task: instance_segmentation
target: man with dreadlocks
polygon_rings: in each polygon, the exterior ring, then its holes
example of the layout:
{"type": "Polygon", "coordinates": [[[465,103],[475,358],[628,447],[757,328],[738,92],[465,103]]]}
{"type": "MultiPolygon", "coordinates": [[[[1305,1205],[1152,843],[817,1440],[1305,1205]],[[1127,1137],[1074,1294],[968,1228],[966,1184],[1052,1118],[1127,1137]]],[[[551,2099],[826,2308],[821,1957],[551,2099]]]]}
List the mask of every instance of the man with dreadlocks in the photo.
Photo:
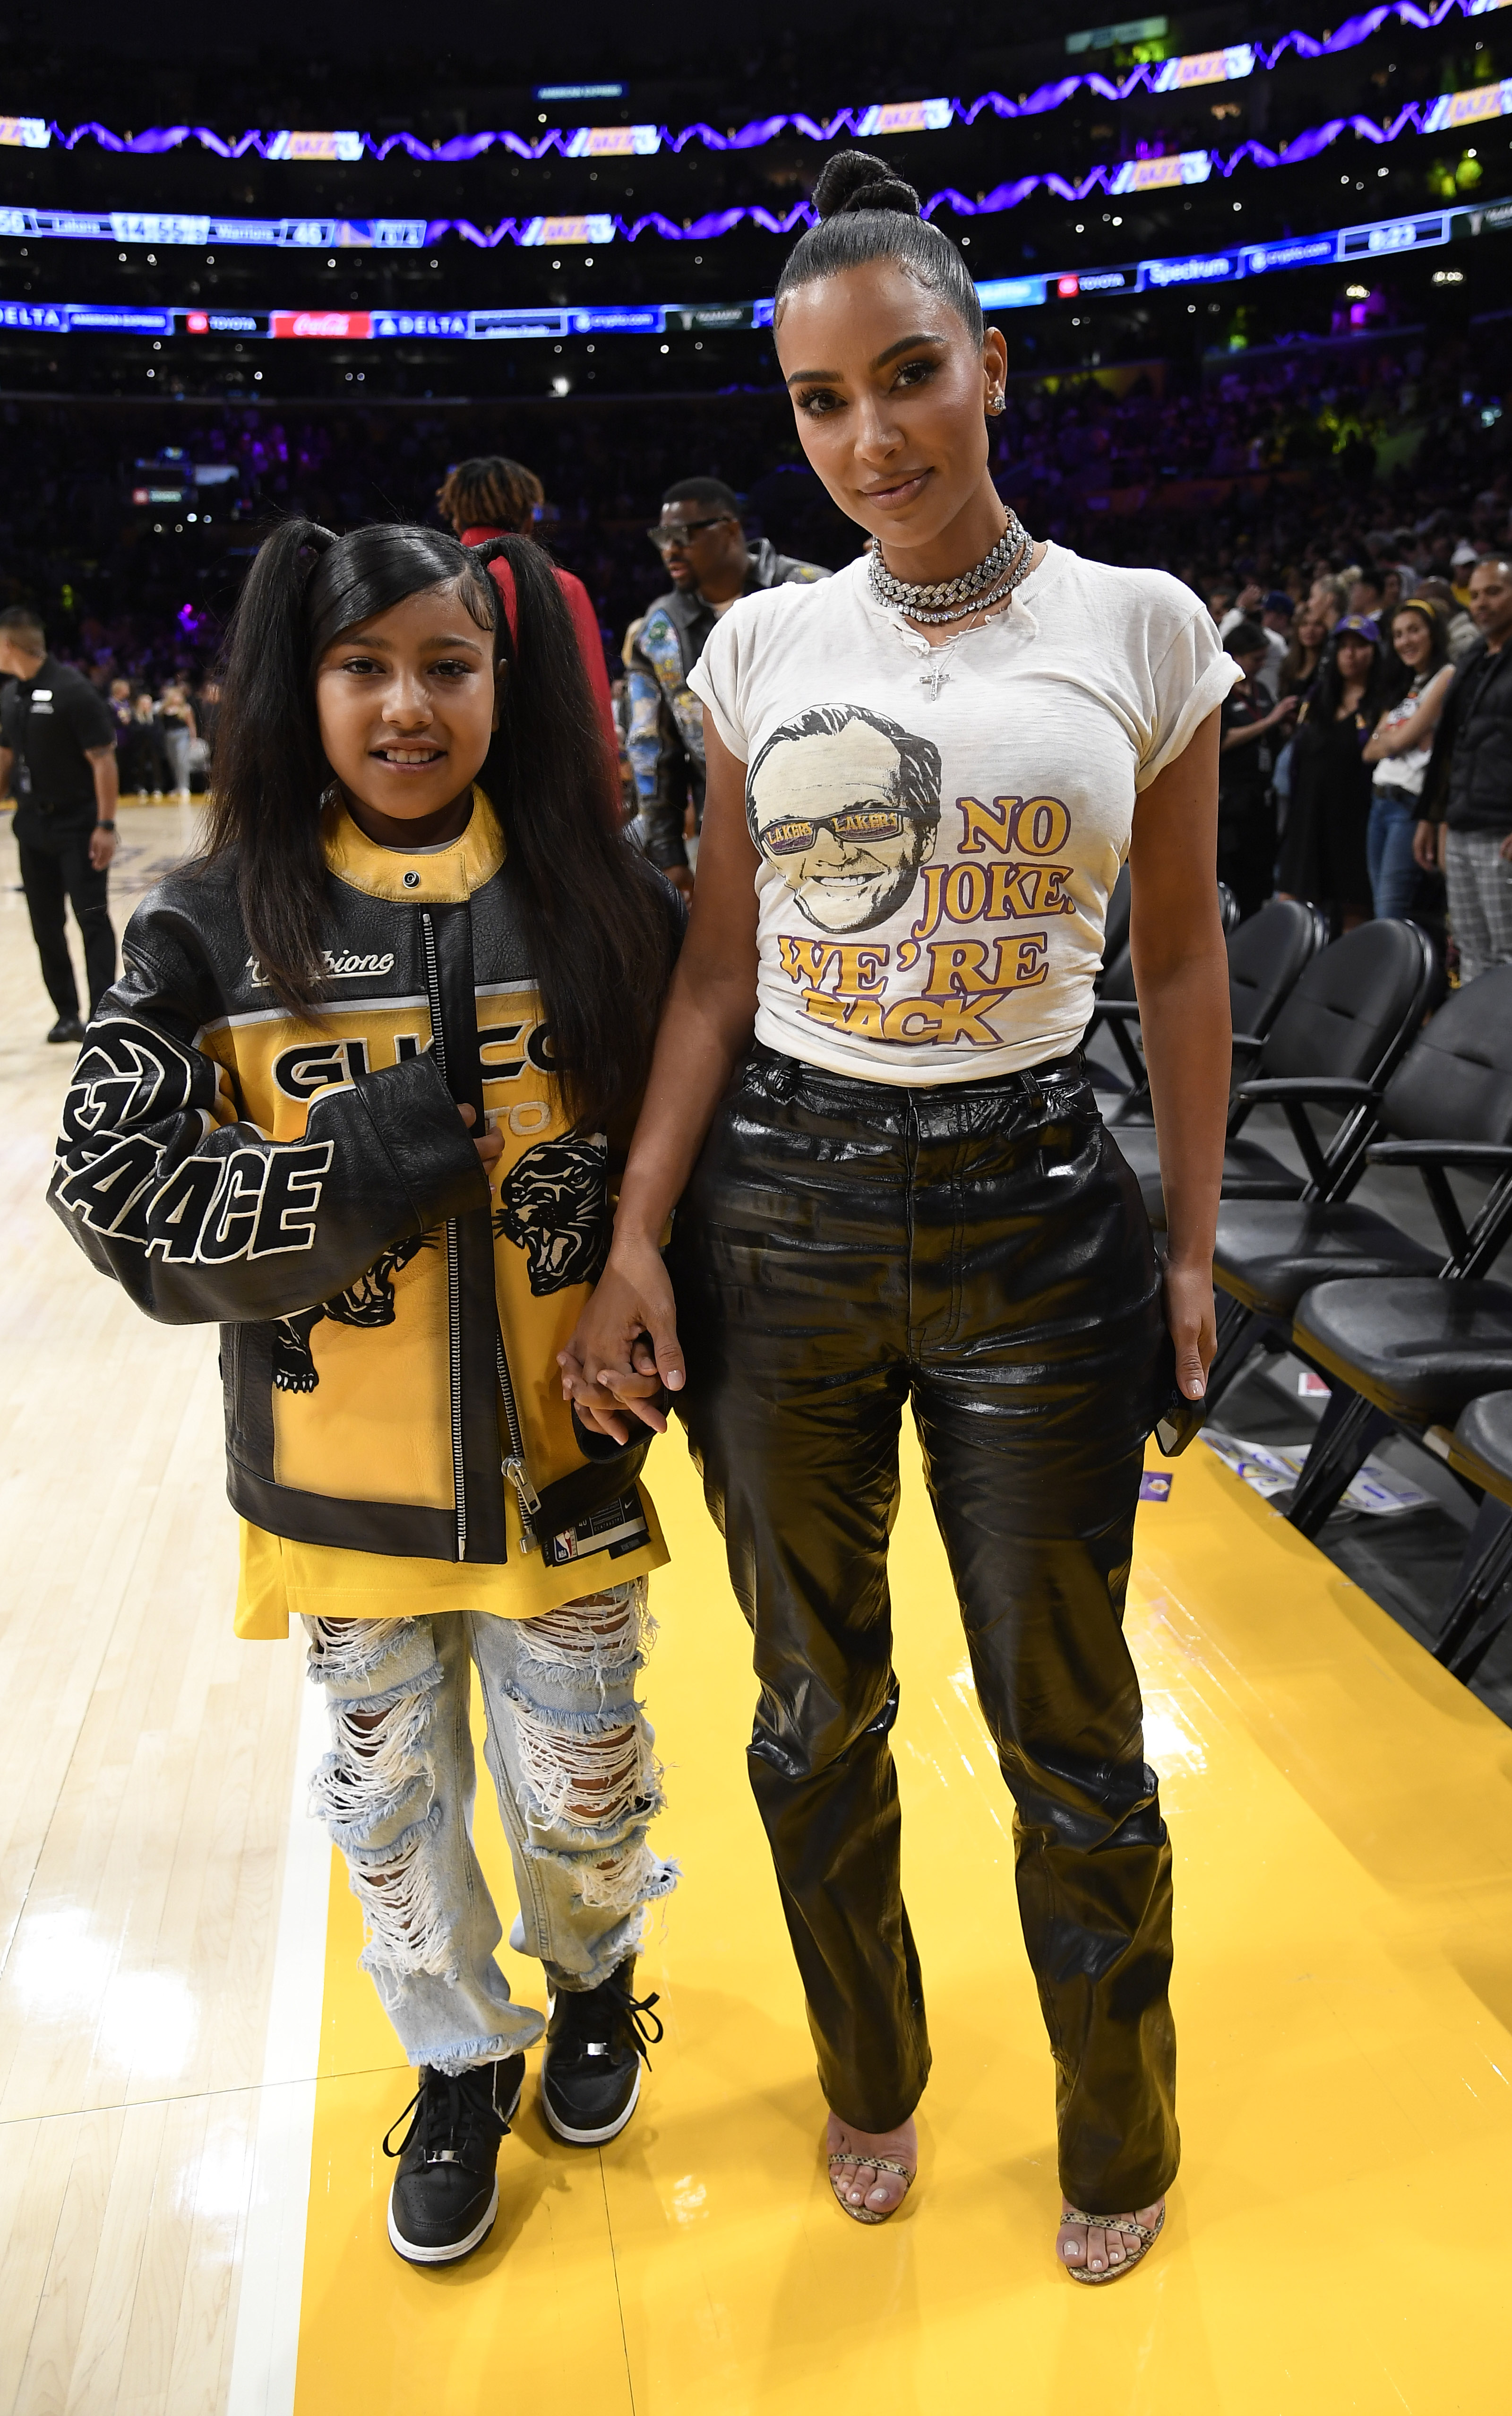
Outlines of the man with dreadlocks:
{"type": "MultiPolygon", "coordinates": [[[[532,537],[544,496],[542,482],[534,473],[510,458],[494,456],[465,460],[453,467],[435,497],[438,507],[463,544],[472,547],[507,532],[532,537]]],[[[597,616],[585,586],[572,572],[553,566],[573,622],[586,671],[613,761],[618,767],[620,742],[597,616]]],[[[499,560],[490,566],[513,627],[515,617],[513,583],[507,564],[499,560]]]]}

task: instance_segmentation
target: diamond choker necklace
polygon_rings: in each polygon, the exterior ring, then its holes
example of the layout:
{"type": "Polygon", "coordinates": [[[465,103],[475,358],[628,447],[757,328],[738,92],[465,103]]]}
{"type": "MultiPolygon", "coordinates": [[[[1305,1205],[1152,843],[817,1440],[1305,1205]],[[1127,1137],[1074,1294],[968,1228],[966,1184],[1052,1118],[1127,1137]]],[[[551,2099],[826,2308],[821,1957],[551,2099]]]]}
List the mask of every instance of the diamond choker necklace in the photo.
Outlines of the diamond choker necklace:
{"type": "Polygon", "coordinates": [[[946,624],[981,612],[1010,596],[1028,573],[1033,558],[1033,542],[1010,508],[1005,530],[989,553],[975,566],[953,580],[931,584],[901,581],[887,571],[878,544],[874,540],[868,566],[873,593],[879,603],[898,609],[908,619],[927,624],[946,624]]]}

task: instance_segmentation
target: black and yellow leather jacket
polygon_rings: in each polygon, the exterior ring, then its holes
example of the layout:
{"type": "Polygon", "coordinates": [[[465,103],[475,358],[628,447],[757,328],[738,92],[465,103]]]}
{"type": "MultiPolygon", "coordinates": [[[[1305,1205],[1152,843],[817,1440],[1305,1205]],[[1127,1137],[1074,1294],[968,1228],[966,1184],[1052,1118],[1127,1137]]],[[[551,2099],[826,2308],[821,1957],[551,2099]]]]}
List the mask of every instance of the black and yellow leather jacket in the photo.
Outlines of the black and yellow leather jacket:
{"type": "Polygon", "coordinates": [[[277,1004],[248,950],[231,864],[177,869],[137,908],[124,940],[125,973],[91,1019],[66,1103],[49,1199],[82,1247],[157,1320],[220,1322],[230,1499],[250,1523],[293,1541],[430,1560],[502,1563],[522,1547],[565,1560],[627,1493],[645,1454],[634,1446],[611,1457],[561,1402],[555,1353],[572,1331],[608,1245],[607,1143],[570,1130],[554,1092],[525,921],[494,812],[479,791],[467,831],[443,850],[405,854],[369,842],[337,803],[325,807],[327,1005],[315,1024],[277,1004]],[[465,1101],[503,1136],[503,1155],[487,1174],[457,1108],[465,1101]]]}

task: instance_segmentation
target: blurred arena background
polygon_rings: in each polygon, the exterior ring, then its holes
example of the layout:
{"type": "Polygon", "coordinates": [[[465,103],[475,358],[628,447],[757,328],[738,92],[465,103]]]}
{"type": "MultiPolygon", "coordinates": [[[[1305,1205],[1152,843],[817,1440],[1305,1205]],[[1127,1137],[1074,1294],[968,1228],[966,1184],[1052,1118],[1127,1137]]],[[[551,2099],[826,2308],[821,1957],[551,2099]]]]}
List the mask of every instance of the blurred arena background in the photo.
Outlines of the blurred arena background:
{"type": "Polygon", "coordinates": [[[606,8],[453,21],[437,38],[396,6],[367,8],[357,48],[331,12],[266,8],[245,20],[159,8],[146,23],[102,6],[11,17],[0,58],[0,601],[39,605],[56,655],[149,689],[202,680],[258,533],[284,511],[332,521],[427,513],[448,464],[472,452],[514,454],[545,480],[544,536],[590,587],[613,666],[627,625],[665,581],[643,535],[670,479],[711,472],[748,499],[748,533],[835,566],[855,542],[801,460],[761,308],[826,152],[858,134],[920,188],[938,222],[962,239],[1011,349],[1010,407],[996,432],[1002,489],[1034,529],[1108,560],[1162,564],[1198,586],[1290,587],[1368,562],[1465,580],[1471,550],[1505,541],[1512,231],[1512,36],[1481,0],[1407,0],[1335,23],[1323,0],[1271,14],[1221,6],[1093,26],[959,8],[855,9],[820,1],[794,23],[776,8],[650,21],[606,8]]]}

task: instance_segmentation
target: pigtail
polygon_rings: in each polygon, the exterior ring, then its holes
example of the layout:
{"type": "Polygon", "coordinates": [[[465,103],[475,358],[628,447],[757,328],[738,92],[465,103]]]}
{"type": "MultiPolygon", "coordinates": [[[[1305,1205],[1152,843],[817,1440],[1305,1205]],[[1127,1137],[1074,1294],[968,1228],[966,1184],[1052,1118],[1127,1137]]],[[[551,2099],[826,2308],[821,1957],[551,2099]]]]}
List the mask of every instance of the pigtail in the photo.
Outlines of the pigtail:
{"type": "Polygon", "coordinates": [[[252,565],[230,627],[220,674],[223,688],[214,785],[208,803],[207,866],[228,857],[234,861],[238,900],[254,957],[277,1003],[295,1013],[316,1011],[323,990],[322,933],[324,870],[317,803],[329,778],[312,707],[305,593],[315,563],[338,542],[331,531],[306,520],[290,520],[264,543],[252,565]]]}
{"type": "Polygon", "coordinates": [[[584,1129],[600,1129],[622,1115],[644,1085],[681,919],[673,894],[621,830],[611,766],[572,620],[547,555],[531,540],[507,536],[472,550],[474,560],[507,570],[514,593],[494,574],[502,595],[498,641],[502,677],[501,725],[481,778],[504,827],[513,874],[530,908],[531,963],[550,1033],[553,1070],[568,1111],[584,1129]]]}

